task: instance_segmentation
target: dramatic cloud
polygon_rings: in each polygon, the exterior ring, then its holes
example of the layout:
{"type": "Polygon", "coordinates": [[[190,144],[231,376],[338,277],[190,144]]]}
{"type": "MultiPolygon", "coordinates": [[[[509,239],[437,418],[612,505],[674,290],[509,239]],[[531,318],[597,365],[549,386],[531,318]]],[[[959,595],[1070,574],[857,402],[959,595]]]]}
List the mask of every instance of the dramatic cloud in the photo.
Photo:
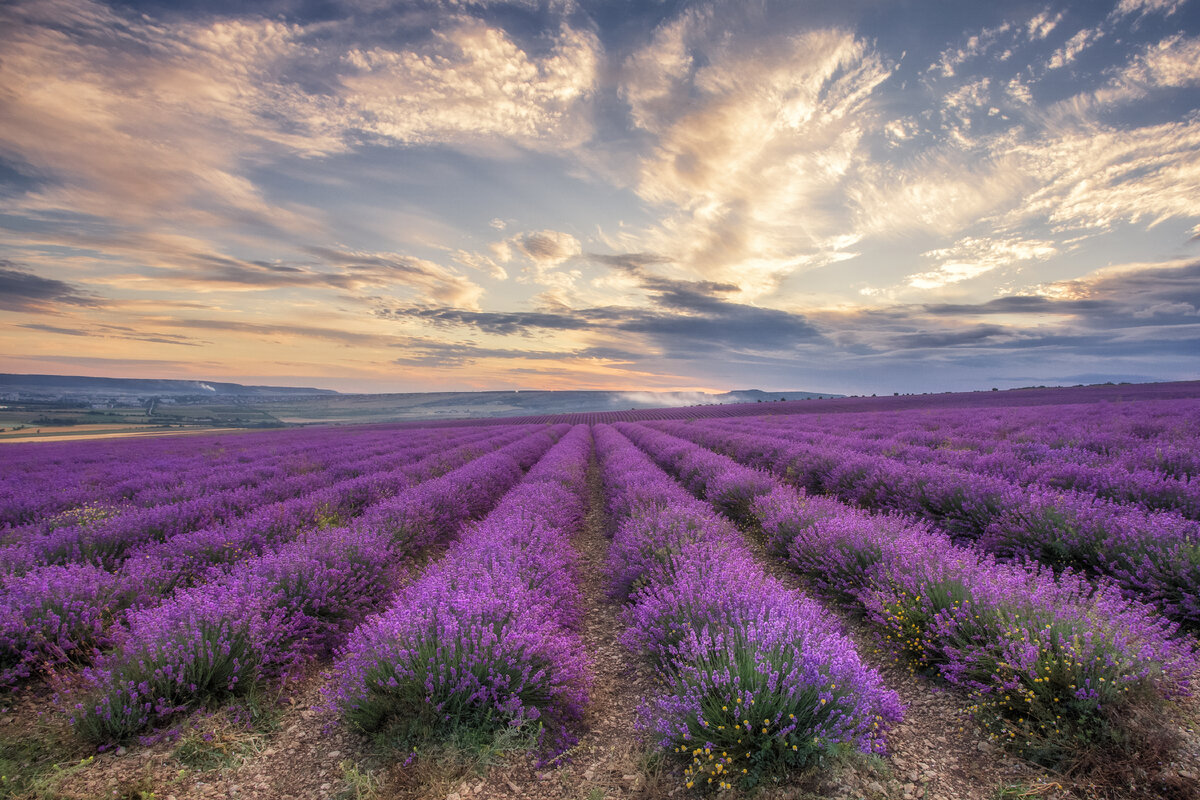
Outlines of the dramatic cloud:
{"type": "Polygon", "coordinates": [[[850,392],[1054,382],[1055,375],[1195,377],[1199,359],[1200,35],[1184,0],[1120,0],[1023,6],[849,3],[778,0],[622,4],[474,0],[270,5],[120,4],[98,0],[18,0],[0,6],[0,243],[0,354],[10,370],[28,361],[173,372],[225,366],[210,377],[328,375],[342,388],[618,387],[793,388],[850,392]]]}
{"type": "Polygon", "coordinates": [[[11,262],[0,260],[0,310],[47,313],[63,305],[84,307],[102,305],[99,299],[63,281],[45,278],[17,269],[11,262]]]}
{"type": "Polygon", "coordinates": [[[384,48],[352,49],[342,59],[353,70],[340,76],[345,127],[405,143],[462,142],[491,138],[531,147],[570,146],[580,143],[589,131],[576,107],[594,92],[600,48],[593,34],[561,26],[548,53],[538,59],[522,49],[505,32],[475,20],[464,19],[453,22],[446,30],[434,30],[430,44],[417,51],[395,51],[384,48]]]}
{"type": "Polygon", "coordinates": [[[1053,243],[1048,241],[1010,239],[1004,240],[968,238],[956,242],[952,247],[928,251],[922,255],[938,262],[934,270],[908,276],[907,281],[909,285],[919,289],[935,288],[977,277],[997,268],[1028,261],[1043,261],[1055,255],[1057,250],[1053,243]]]}
{"type": "Polygon", "coordinates": [[[654,146],[640,164],[636,190],[641,198],[664,207],[664,219],[640,236],[619,236],[619,245],[670,254],[680,266],[706,278],[726,280],[736,277],[750,299],[771,290],[780,278],[796,269],[837,260],[845,244],[838,218],[823,208],[837,197],[861,153],[864,126],[875,124],[870,104],[873,93],[891,72],[883,59],[849,31],[834,29],[807,31],[799,34],[769,32],[769,21],[723,10],[691,10],[658,29],[650,42],[627,59],[621,91],[636,127],[654,136],[654,146]]]}

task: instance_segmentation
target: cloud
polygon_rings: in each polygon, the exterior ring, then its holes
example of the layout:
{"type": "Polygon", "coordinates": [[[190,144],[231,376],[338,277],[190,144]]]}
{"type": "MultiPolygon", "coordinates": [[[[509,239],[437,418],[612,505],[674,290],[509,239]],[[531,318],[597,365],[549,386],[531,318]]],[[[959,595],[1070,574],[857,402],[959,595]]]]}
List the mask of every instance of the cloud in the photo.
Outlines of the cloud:
{"type": "Polygon", "coordinates": [[[933,289],[974,278],[996,269],[1028,261],[1044,261],[1058,254],[1058,249],[1054,243],[1046,240],[1011,238],[1004,239],[967,237],[956,242],[950,247],[924,252],[923,257],[933,259],[938,262],[933,270],[909,275],[906,279],[907,285],[920,289],[933,289]]]}
{"type": "Polygon", "coordinates": [[[0,259],[0,309],[30,313],[50,313],[56,311],[58,306],[98,307],[103,304],[101,299],[66,282],[42,277],[13,267],[18,266],[9,261],[0,259]]]}
{"type": "Polygon", "coordinates": [[[1048,69],[1058,69],[1073,63],[1083,51],[1104,37],[1105,31],[1101,28],[1084,28],[1077,32],[1060,48],[1055,51],[1047,63],[1048,69]]]}
{"type": "Polygon", "coordinates": [[[17,325],[21,328],[59,335],[64,335],[85,337],[91,335],[86,332],[81,330],[64,328],[55,326],[33,323],[17,325]]]}
{"type": "Polygon", "coordinates": [[[980,221],[1017,205],[1037,184],[1012,155],[1001,150],[993,153],[970,153],[952,148],[932,148],[907,161],[896,163],[877,162],[863,165],[860,178],[847,187],[847,196],[852,203],[854,228],[864,234],[887,235],[922,233],[953,235],[980,221]]]}
{"type": "Polygon", "coordinates": [[[1200,85],[1200,37],[1186,38],[1178,33],[1146,47],[1123,72],[1122,79],[1151,88],[1180,88],[1200,85]]]}
{"type": "Polygon", "coordinates": [[[560,331],[585,330],[592,326],[583,315],[564,314],[548,312],[525,312],[521,311],[505,312],[470,311],[452,307],[424,307],[420,306],[394,307],[383,306],[375,310],[375,314],[381,318],[421,320],[440,327],[455,326],[472,327],[486,333],[502,335],[523,334],[531,330],[540,329],[560,331]]]}
{"type": "Polygon", "coordinates": [[[300,99],[281,82],[282,63],[297,46],[298,28],[272,20],[225,20],[206,25],[185,22],[168,27],[143,18],[126,18],[97,3],[74,2],[10,4],[2,14],[0,82],[10,89],[0,99],[0,153],[49,177],[42,185],[8,202],[26,213],[52,213],[58,210],[139,224],[167,221],[189,225],[252,224],[292,232],[315,227],[308,213],[270,202],[243,172],[244,159],[280,150],[306,154],[338,151],[343,145],[304,124],[301,134],[288,131],[296,123],[317,118],[310,106],[283,123],[271,117],[300,99]]]}
{"type": "Polygon", "coordinates": [[[342,329],[280,323],[244,322],[233,320],[170,318],[147,318],[145,323],[152,326],[230,332],[267,338],[278,337],[321,340],[347,346],[371,346],[388,347],[395,346],[404,340],[394,336],[365,333],[342,329]]]}
{"type": "MultiPolygon", "coordinates": [[[[1193,234],[1200,233],[1200,220],[1191,197],[1200,193],[1200,163],[1193,156],[1200,147],[1200,120],[1192,113],[1166,122],[1150,107],[1178,88],[1200,85],[1200,39],[1171,35],[1128,50],[1124,62],[1108,70],[1106,80],[1049,105],[1033,104],[1040,80],[1035,74],[941,77],[926,86],[940,106],[914,117],[926,127],[905,137],[906,158],[865,162],[845,190],[856,209],[852,229],[870,237],[925,233],[956,238],[957,242],[924,251],[922,258],[938,258],[935,268],[908,272],[904,280],[911,289],[934,290],[990,273],[1003,266],[1047,260],[1076,248],[1084,238],[1115,234],[1124,225],[1152,228],[1174,219],[1191,222],[1193,234]],[[1033,243],[1035,251],[1015,251],[1009,246],[963,247],[974,240],[1033,243]],[[930,130],[932,118],[941,122],[930,130]]],[[[1081,31],[1058,53],[1064,64],[1110,29],[1102,27],[1081,31]]]]}
{"type": "MultiPolygon", "coordinates": [[[[580,269],[567,269],[582,252],[582,245],[572,234],[564,232],[547,229],[520,233],[490,245],[491,252],[502,264],[523,256],[530,263],[517,280],[523,283],[532,283],[544,288],[534,299],[538,305],[549,308],[569,308],[582,302],[576,285],[582,276],[580,269]]],[[[497,264],[497,272],[504,272],[497,264]]]]}
{"type": "Polygon", "coordinates": [[[352,289],[360,286],[391,287],[397,285],[417,290],[419,300],[449,304],[465,308],[476,308],[483,291],[481,287],[461,274],[428,260],[397,254],[314,246],[305,249],[341,271],[338,277],[328,279],[352,289]]]}
{"type": "Polygon", "coordinates": [[[482,138],[494,138],[529,147],[561,147],[581,143],[590,132],[577,108],[594,92],[601,48],[594,34],[561,25],[549,53],[538,58],[523,50],[504,31],[477,20],[461,17],[443,29],[435,30],[429,44],[418,50],[393,51],[383,47],[350,49],[342,59],[349,69],[340,78],[346,127],[368,134],[409,144],[477,141],[482,138]]]}
{"type": "Polygon", "coordinates": [[[1110,16],[1114,18],[1136,14],[1140,17],[1153,13],[1161,13],[1165,16],[1172,16],[1187,0],[1121,0],[1110,16]]]}
{"type": "Polygon", "coordinates": [[[452,253],[453,261],[488,275],[497,280],[505,280],[509,277],[507,271],[491,257],[481,253],[457,250],[452,253]]]}
{"type": "Polygon", "coordinates": [[[515,246],[536,264],[542,267],[552,267],[582,253],[582,248],[578,240],[571,234],[550,230],[543,230],[519,235],[510,240],[515,246]]]}
{"type": "Polygon", "coordinates": [[[7,356],[8,359],[19,362],[31,362],[31,369],[45,369],[44,364],[63,364],[70,368],[97,369],[104,370],[103,376],[112,377],[112,370],[124,370],[129,368],[146,371],[139,372],[138,377],[159,377],[165,374],[177,374],[181,371],[190,374],[200,374],[204,372],[215,372],[225,369],[226,365],[211,361],[193,361],[181,362],[177,360],[157,359],[144,359],[124,357],[107,357],[72,355],[38,355],[36,356],[7,356]]]}
{"type": "Polygon", "coordinates": [[[992,325],[981,325],[957,330],[932,333],[926,332],[900,335],[889,340],[894,347],[901,350],[924,349],[942,349],[967,344],[976,344],[1011,333],[1005,327],[992,325]]]}
{"type": "Polygon", "coordinates": [[[404,344],[405,355],[395,358],[392,363],[403,365],[445,368],[468,367],[486,360],[500,360],[508,362],[533,361],[549,361],[561,363],[568,370],[572,362],[587,361],[615,363],[632,363],[639,359],[638,355],[617,348],[599,347],[590,347],[577,350],[541,350],[510,348],[491,348],[469,343],[455,343],[429,339],[412,338],[404,344]]]}
{"type": "Polygon", "coordinates": [[[786,350],[819,341],[822,334],[801,314],[735,303],[721,297],[737,291],[735,284],[681,281],[638,275],[650,306],[596,306],[557,311],[476,312],[447,307],[381,306],[374,312],[381,318],[397,320],[417,320],[443,328],[470,328],[489,335],[533,337],[548,332],[570,332],[620,344],[627,348],[631,334],[653,352],[668,358],[727,358],[760,351],[786,350]]]}
{"type": "Polygon", "coordinates": [[[1033,17],[1028,23],[1026,27],[1028,35],[1031,39],[1045,39],[1057,26],[1064,16],[1064,12],[1060,12],[1056,15],[1052,15],[1048,9],[1033,17]]]}
{"type": "Polygon", "coordinates": [[[1102,270],[1078,279],[1059,281],[1033,287],[1030,292],[998,298],[977,304],[928,304],[922,307],[925,313],[938,317],[966,317],[998,315],[1011,318],[1034,317],[1090,332],[1134,328],[1161,330],[1166,325],[1195,326],[1200,307],[1200,262],[1181,262],[1174,265],[1134,265],[1102,270]]]}
{"type": "Polygon", "coordinates": [[[1006,22],[996,26],[982,29],[979,33],[969,35],[960,46],[948,48],[942,51],[938,61],[928,67],[926,72],[939,74],[943,77],[954,77],[958,68],[968,61],[987,53],[1003,39],[1009,38],[1015,28],[1011,22],[1006,22]]]}
{"type": "Polygon", "coordinates": [[[771,29],[769,21],[725,7],[692,8],[657,28],[650,41],[623,62],[620,94],[629,106],[631,122],[653,142],[639,162],[635,190],[640,197],[662,211],[660,221],[646,230],[614,236],[614,248],[670,255],[676,275],[738,282],[748,300],[773,290],[783,276],[815,264],[827,263],[838,250],[837,237],[846,233],[836,209],[840,190],[860,158],[864,127],[876,124],[870,107],[874,91],[891,75],[891,69],[869,44],[843,29],[816,29],[794,34],[771,29]]]}
{"type": "MultiPolygon", "coordinates": [[[[1197,212],[1192,198],[1200,194],[1200,162],[1193,157],[1200,147],[1200,119],[1190,119],[1122,130],[1093,123],[1060,130],[1055,137],[1015,144],[1006,155],[1022,173],[1030,176],[1039,187],[1028,196],[1024,205],[1012,212],[1015,219],[1048,221],[1053,232],[1108,231],[1123,222],[1153,226],[1173,218],[1196,220],[1197,212]]],[[[1199,224],[1192,231],[1200,232],[1199,224]]]]}
{"type": "Polygon", "coordinates": [[[21,328],[46,333],[93,339],[115,339],[196,347],[204,346],[209,343],[194,340],[188,337],[166,334],[140,333],[131,327],[100,324],[79,328],[69,328],[33,323],[17,325],[21,328]]]}
{"type": "MultiPolygon", "coordinates": [[[[20,220],[16,228],[24,246],[87,247],[101,260],[121,258],[135,275],[118,279],[128,288],[148,288],[135,273],[148,271],[161,283],[208,289],[407,287],[416,300],[476,306],[482,290],[469,279],[429,260],[335,245],[326,213],[294,200],[281,200],[266,187],[273,169],[317,158],[345,155],[365,147],[434,144],[493,154],[520,148],[555,150],[580,144],[591,134],[586,106],[595,89],[601,47],[590,30],[570,27],[565,8],[545,10],[551,29],[522,43],[482,6],[469,4],[450,14],[361,9],[312,23],[257,16],[138,16],[88,0],[23,1],[0,8],[0,85],[0,159],[39,179],[0,199],[0,211],[20,220]],[[308,243],[323,243],[329,261],[317,265],[241,257],[248,251],[278,253],[281,238],[292,252],[308,243]],[[358,13],[381,23],[360,29],[358,13]]],[[[504,270],[481,261],[469,265],[499,277],[504,270]]]]}

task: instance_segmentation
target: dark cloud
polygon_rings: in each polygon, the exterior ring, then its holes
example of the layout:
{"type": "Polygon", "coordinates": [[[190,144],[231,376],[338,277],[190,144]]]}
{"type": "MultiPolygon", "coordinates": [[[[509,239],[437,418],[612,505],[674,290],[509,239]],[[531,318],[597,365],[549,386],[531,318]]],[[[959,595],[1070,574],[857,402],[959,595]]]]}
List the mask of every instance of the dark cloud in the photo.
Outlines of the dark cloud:
{"type": "Polygon", "coordinates": [[[101,299],[63,281],[41,277],[13,267],[19,266],[10,261],[0,259],[0,309],[34,313],[53,313],[59,305],[83,307],[97,307],[102,305],[101,299]]]}
{"type": "Polygon", "coordinates": [[[472,365],[481,359],[489,358],[539,360],[566,362],[574,360],[596,360],[630,362],[638,360],[640,356],[617,348],[591,347],[572,352],[481,347],[470,343],[449,343],[426,339],[408,341],[402,347],[408,352],[404,355],[395,359],[393,363],[402,365],[444,367],[450,366],[457,367],[472,365]]]}
{"type": "Polygon", "coordinates": [[[377,311],[378,316],[395,319],[418,319],[444,327],[465,327],[496,335],[532,335],[532,331],[586,331],[613,336],[643,335],[652,347],[671,357],[718,356],[723,351],[769,351],[786,350],[798,344],[820,340],[822,335],[804,316],[774,309],[761,308],[730,302],[715,295],[736,292],[737,286],[722,283],[681,281],[647,277],[642,281],[654,306],[648,308],[616,306],[582,308],[564,312],[475,312],[446,307],[404,307],[382,308],[377,311]]]}
{"type": "Polygon", "coordinates": [[[1063,296],[1009,296],[974,305],[958,304],[923,305],[923,312],[937,317],[964,317],[990,315],[1068,316],[1075,320],[1074,324],[1092,330],[1106,330],[1152,326],[1196,324],[1200,320],[1200,261],[1180,267],[1151,268],[1055,284],[1063,296]]]}
{"type": "Polygon", "coordinates": [[[88,336],[91,335],[81,330],[64,328],[56,326],[32,323],[18,325],[17,327],[51,334],[77,336],[88,336]]]}
{"type": "Polygon", "coordinates": [[[517,240],[518,246],[528,255],[535,260],[551,260],[564,258],[572,254],[565,246],[561,238],[539,233],[531,233],[523,236],[517,240]]]}
{"type": "Polygon", "coordinates": [[[584,256],[588,261],[609,266],[621,270],[641,275],[644,267],[659,264],[672,263],[672,259],[653,253],[599,254],[589,253],[584,256]]]}
{"type": "Polygon", "coordinates": [[[373,335],[335,329],[293,325],[278,325],[207,319],[172,319],[157,321],[157,324],[173,327],[192,329],[225,331],[264,336],[278,336],[307,338],[332,341],[347,345],[374,345],[393,346],[399,341],[397,337],[373,335]]]}
{"type": "Polygon", "coordinates": [[[951,347],[962,345],[974,345],[1012,332],[1001,326],[982,326],[946,331],[904,334],[890,341],[899,349],[925,349],[951,347]]]}
{"type": "MultiPolygon", "coordinates": [[[[1200,318],[1192,302],[1200,274],[1200,265],[1112,274],[1050,287],[1055,293],[1004,297],[977,304],[896,305],[884,308],[796,313],[733,302],[738,288],[731,283],[677,280],[648,274],[648,266],[659,261],[638,254],[607,257],[614,267],[636,278],[647,304],[598,306],[563,311],[475,312],[435,305],[381,308],[380,317],[424,321],[443,329],[532,338],[572,330],[619,352],[598,353],[596,348],[576,354],[620,361],[645,374],[690,374],[701,361],[708,379],[752,385],[854,390],[864,385],[908,391],[971,387],[954,381],[993,381],[1000,363],[1022,371],[1030,379],[1001,381],[1001,385],[1076,382],[1058,376],[1078,374],[1089,363],[1095,375],[1141,375],[1148,379],[1175,379],[1196,369],[1200,347],[1200,318]]],[[[425,365],[469,364],[482,358],[564,360],[561,352],[458,344],[418,346],[400,362],[425,365]]]]}
{"type": "Polygon", "coordinates": [[[126,326],[100,325],[87,329],[75,329],[36,323],[20,324],[18,327],[50,334],[92,338],[107,338],[197,347],[207,344],[187,337],[168,334],[142,333],[126,326]]]}
{"type": "Polygon", "coordinates": [[[582,330],[592,326],[585,314],[566,314],[546,312],[478,312],[446,307],[379,308],[377,315],[386,318],[415,318],[443,327],[455,326],[472,327],[486,333],[505,335],[525,334],[531,329],[564,330],[582,330]]]}
{"type": "MultiPolygon", "coordinates": [[[[30,362],[32,371],[42,370],[46,367],[36,365],[50,363],[67,365],[69,369],[81,367],[113,370],[131,368],[139,370],[155,370],[159,375],[177,371],[181,365],[178,360],[98,357],[71,355],[41,355],[37,356],[12,356],[11,359],[30,362]]],[[[225,365],[211,361],[188,361],[186,367],[214,372],[225,368],[225,365]]],[[[154,373],[141,372],[142,375],[154,373]]],[[[110,371],[107,376],[113,376],[110,371]]]]}
{"type": "Polygon", "coordinates": [[[152,273],[156,279],[166,282],[181,281],[188,285],[207,284],[219,288],[225,284],[266,290],[291,288],[334,289],[347,292],[364,289],[404,287],[423,299],[455,305],[473,305],[478,289],[470,280],[437,264],[401,255],[350,252],[334,248],[313,246],[302,248],[321,262],[313,264],[280,263],[260,260],[244,260],[209,252],[192,252],[181,254],[179,261],[187,266],[154,269],[152,273]]]}
{"type": "Polygon", "coordinates": [[[647,277],[642,279],[642,286],[659,306],[671,310],[704,313],[722,313],[730,304],[714,295],[727,294],[738,291],[739,287],[732,284],[707,281],[688,281],[672,280],[654,277],[647,277]]]}
{"type": "MultiPolygon", "coordinates": [[[[1063,301],[1056,301],[1050,298],[1041,296],[1019,296],[1013,295],[978,304],[932,304],[923,307],[926,312],[938,316],[960,316],[964,315],[1062,313],[1063,301]]],[[[1093,306],[1098,307],[1103,304],[1096,301],[1087,301],[1093,306]]]]}

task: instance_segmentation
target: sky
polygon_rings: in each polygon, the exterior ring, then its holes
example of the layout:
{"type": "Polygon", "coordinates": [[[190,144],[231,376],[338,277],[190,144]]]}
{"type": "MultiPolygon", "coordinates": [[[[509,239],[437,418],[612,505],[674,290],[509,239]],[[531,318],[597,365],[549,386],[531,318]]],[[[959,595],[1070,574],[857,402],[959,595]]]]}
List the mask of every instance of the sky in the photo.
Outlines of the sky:
{"type": "Polygon", "coordinates": [[[12,0],[0,6],[0,372],[204,379],[370,392],[506,389],[799,390],[859,394],[1200,379],[1200,0],[963,3],[959,0],[735,0],[728,2],[601,0],[309,0],[96,3],[89,0],[12,0]]]}

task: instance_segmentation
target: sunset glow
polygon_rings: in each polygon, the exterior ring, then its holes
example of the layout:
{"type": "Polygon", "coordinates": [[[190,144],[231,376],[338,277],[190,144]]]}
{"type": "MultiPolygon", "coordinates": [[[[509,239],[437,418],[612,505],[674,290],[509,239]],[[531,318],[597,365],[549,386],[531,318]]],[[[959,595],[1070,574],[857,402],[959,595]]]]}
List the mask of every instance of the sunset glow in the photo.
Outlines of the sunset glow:
{"type": "Polygon", "coordinates": [[[0,7],[0,372],[208,379],[373,392],[531,388],[724,390],[745,387],[860,393],[1197,378],[1200,362],[1200,9],[1195,0],[1115,0],[1111,3],[645,2],[594,0],[202,3],[17,0],[0,7]]]}

